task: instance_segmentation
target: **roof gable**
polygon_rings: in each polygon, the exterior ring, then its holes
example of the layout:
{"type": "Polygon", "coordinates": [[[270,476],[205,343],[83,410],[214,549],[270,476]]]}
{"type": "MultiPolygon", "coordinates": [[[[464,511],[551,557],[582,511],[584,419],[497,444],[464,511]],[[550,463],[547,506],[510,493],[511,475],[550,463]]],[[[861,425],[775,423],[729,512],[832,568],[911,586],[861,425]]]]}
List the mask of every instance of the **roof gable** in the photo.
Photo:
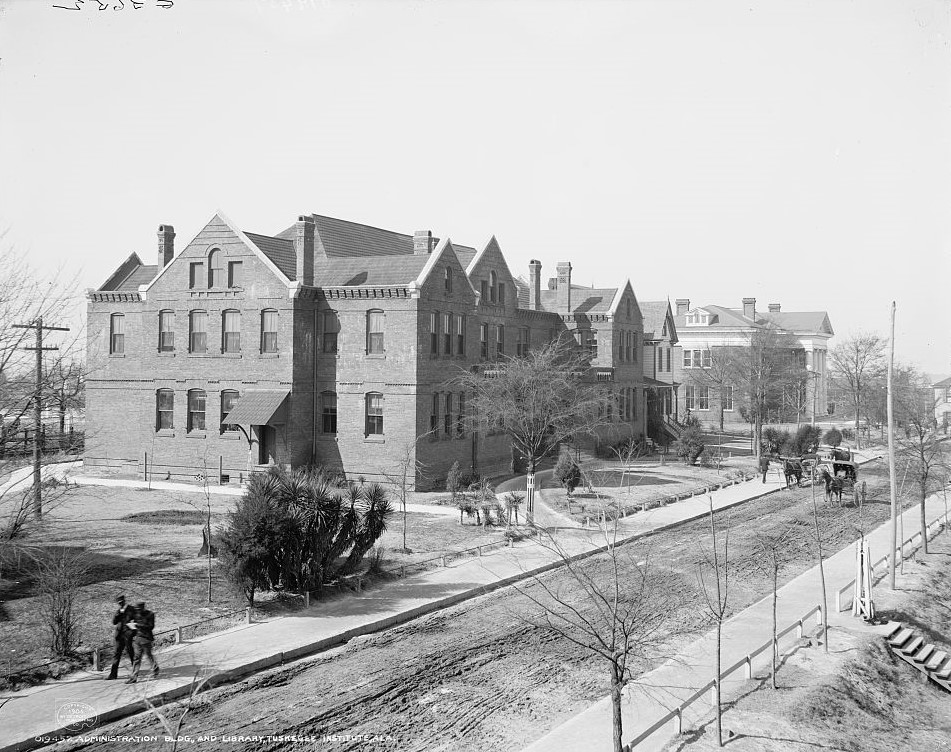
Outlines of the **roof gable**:
{"type": "Polygon", "coordinates": [[[158,265],[144,265],[137,253],[133,252],[99,288],[99,291],[137,291],[140,285],[146,284],[155,277],[158,270],[158,265]]]}

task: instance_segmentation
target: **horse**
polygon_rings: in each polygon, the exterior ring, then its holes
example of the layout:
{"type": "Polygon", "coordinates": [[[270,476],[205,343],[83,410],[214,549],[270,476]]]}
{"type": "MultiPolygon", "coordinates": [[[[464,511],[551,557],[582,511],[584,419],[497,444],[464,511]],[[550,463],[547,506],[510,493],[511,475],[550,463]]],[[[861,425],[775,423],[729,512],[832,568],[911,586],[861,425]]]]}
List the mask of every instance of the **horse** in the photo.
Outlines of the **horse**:
{"type": "Polygon", "coordinates": [[[842,501],[842,495],[845,484],[843,478],[836,476],[832,476],[827,470],[823,470],[821,476],[825,486],[826,501],[831,502],[834,495],[837,501],[837,505],[841,507],[842,501]]]}
{"type": "Polygon", "coordinates": [[[791,486],[792,477],[796,479],[797,487],[801,487],[803,472],[802,462],[799,460],[792,460],[788,459],[784,460],[783,469],[787,489],[791,486]]]}

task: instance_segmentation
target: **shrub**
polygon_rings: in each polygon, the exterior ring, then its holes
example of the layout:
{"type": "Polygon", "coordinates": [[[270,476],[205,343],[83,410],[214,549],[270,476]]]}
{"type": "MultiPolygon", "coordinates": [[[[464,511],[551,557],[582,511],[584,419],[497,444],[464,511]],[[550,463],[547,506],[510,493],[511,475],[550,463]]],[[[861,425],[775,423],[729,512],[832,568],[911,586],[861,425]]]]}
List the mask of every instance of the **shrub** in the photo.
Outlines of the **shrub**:
{"type": "Polygon", "coordinates": [[[458,461],[455,461],[448,472],[446,480],[446,489],[451,495],[452,504],[456,502],[456,495],[462,487],[462,475],[458,461]]]}
{"type": "Polygon", "coordinates": [[[80,590],[87,582],[89,575],[89,565],[84,553],[63,549],[45,558],[36,558],[36,589],[39,596],[36,602],[37,613],[49,634],[51,652],[58,656],[68,656],[73,654],[80,641],[80,618],[75,609],[80,590]]]}
{"type": "Polygon", "coordinates": [[[705,446],[702,440],[702,431],[698,425],[692,425],[684,430],[681,435],[680,439],[676,444],[677,450],[677,454],[686,464],[693,465],[704,451],[705,446]]]}
{"type": "Polygon", "coordinates": [[[580,469],[571,454],[567,448],[562,448],[558,461],[553,471],[553,476],[560,485],[565,488],[568,495],[572,494],[581,481],[581,474],[580,469]]]}
{"type": "Polygon", "coordinates": [[[824,434],[823,439],[824,443],[834,447],[838,446],[842,443],[843,435],[837,428],[831,428],[824,434]]]}
{"type": "Polygon", "coordinates": [[[821,433],[821,429],[808,425],[802,425],[794,434],[789,437],[781,448],[781,453],[788,456],[795,456],[800,457],[806,454],[815,452],[818,445],[821,433]]]}
{"type": "Polygon", "coordinates": [[[761,444],[763,451],[768,454],[779,454],[786,443],[790,442],[790,436],[789,432],[770,427],[767,427],[762,430],[761,444]]]}
{"type": "Polygon", "coordinates": [[[510,521],[514,517],[515,523],[518,524],[518,511],[525,498],[525,494],[513,491],[506,494],[503,498],[506,512],[510,521]]]}

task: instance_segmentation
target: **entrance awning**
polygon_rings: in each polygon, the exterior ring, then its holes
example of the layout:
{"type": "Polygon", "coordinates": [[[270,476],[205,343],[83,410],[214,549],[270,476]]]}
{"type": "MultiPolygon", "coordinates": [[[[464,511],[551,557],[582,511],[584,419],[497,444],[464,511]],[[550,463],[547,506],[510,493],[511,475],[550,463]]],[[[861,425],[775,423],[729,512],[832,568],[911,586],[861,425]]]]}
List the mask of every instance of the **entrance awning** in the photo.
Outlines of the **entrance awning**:
{"type": "Polygon", "coordinates": [[[280,425],[286,423],[286,401],[290,390],[248,390],[240,396],[236,405],[222,420],[222,424],[245,425],[280,425]]]}

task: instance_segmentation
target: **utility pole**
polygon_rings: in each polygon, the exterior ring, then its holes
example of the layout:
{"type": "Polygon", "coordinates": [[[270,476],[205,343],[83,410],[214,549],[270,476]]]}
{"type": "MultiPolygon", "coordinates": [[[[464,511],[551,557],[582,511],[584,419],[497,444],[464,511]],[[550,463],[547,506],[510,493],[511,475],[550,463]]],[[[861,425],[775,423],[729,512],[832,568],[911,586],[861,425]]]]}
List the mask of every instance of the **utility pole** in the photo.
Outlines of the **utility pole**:
{"type": "Polygon", "coordinates": [[[895,462],[893,410],[893,384],[895,323],[896,305],[893,300],[891,311],[891,328],[887,375],[887,400],[886,405],[888,429],[888,447],[891,509],[890,550],[888,557],[890,590],[894,590],[896,586],[897,519],[898,515],[895,462]]]}
{"type": "Polygon", "coordinates": [[[58,347],[43,347],[43,331],[69,331],[69,327],[44,326],[42,317],[38,317],[35,321],[29,324],[13,324],[12,328],[34,329],[36,336],[36,347],[25,347],[24,350],[35,350],[36,356],[35,376],[36,380],[34,396],[34,414],[35,418],[33,452],[33,515],[38,519],[42,519],[41,456],[41,434],[43,378],[43,350],[58,350],[58,347]]]}

